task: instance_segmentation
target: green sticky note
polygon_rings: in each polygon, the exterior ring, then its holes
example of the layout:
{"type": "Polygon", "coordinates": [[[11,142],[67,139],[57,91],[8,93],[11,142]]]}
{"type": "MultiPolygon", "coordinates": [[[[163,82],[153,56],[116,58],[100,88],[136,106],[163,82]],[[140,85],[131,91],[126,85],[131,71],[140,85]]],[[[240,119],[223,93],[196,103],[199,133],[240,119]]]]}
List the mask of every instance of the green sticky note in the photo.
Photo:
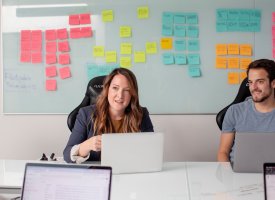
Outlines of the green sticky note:
{"type": "Polygon", "coordinates": [[[227,23],[227,31],[231,32],[238,31],[239,31],[239,25],[238,21],[234,20],[228,20],[227,23]]]}
{"type": "Polygon", "coordinates": [[[199,30],[197,26],[188,26],[187,29],[187,37],[194,38],[198,38],[199,34],[199,30]]]}
{"type": "Polygon", "coordinates": [[[249,30],[252,32],[260,32],[260,21],[250,21],[249,24],[249,30]]]}
{"type": "Polygon", "coordinates": [[[227,32],[227,22],[225,21],[216,21],[216,31],[219,32],[227,32]]]}
{"type": "Polygon", "coordinates": [[[162,24],[173,24],[174,22],[174,18],[173,20],[174,16],[173,13],[169,12],[163,12],[162,15],[162,24]]]}
{"type": "Polygon", "coordinates": [[[186,15],[186,23],[189,24],[198,24],[198,15],[195,13],[189,13],[187,14],[186,15]]]}
{"type": "Polygon", "coordinates": [[[228,12],[228,19],[231,20],[238,20],[239,18],[239,10],[237,9],[229,9],[228,12]]]}
{"type": "Polygon", "coordinates": [[[200,40],[188,40],[188,46],[187,44],[188,48],[187,46],[188,51],[199,51],[200,50],[199,41],[200,40]]]}
{"type": "Polygon", "coordinates": [[[200,67],[198,66],[188,66],[188,73],[190,77],[200,77],[201,75],[200,67]]]}
{"type": "Polygon", "coordinates": [[[177,24],[185,24],[186,22],[186,18],[184,13],[175,13],[174,16],[174,23],[177,24]]]}
{"type": "Polygon", "coordinates": [[[261,19],[261,11],[259,10],[251,10],[250,15],[250,20],[253,21],[260,21],[261,19]]]}
{"type": "Polygon", "coordinates": [[[239,10],[239,20],[242,20],[249,21],[250,17],[250,10],[246,9],[243,9],[239,10]]]}
{"type": "Polygon", "coordinates": [[[244,21],[239,21],[238,24],[238,30],[242,32],[249,32],[250,30],[249,25],[250,27],[250,25],[249,21],[248,21],[242,20],[244,21]]]}
{"type": "Polygon", "coordinates": [[[224,21],[228,19],[228,14],[227,9],[217,9],[216,12],[216,20],[219,21],[221,20],[224,21]]]}
{"type": "Polygon", "coordinates": [[[174,64],[174,55],[171,53],[164,53],[162,56],[162,60],[164,65],[169,65],[174,64]]]}
{"type": "Polygon", "coordinates": [[[188,64],[193,65],[199,65],[200,63],[200,55],[198,54],[188,54],[187,57],[188,64]]]}
{"type": "Polygon", "coordinates": [[[184,40],[175,40],[174,42],[175,50],[178,51],[185,51],[186,49],[186,41],[184,40]]]}
{"type": "Polygon", "coordinates": [[[187,60],[186,55],[182,54],[175,54],[174,59],[175,57],[175,64],[180,65],[186,65],[187,64],[187,60]]]}
{"type": "Polygon", "coordinates": [[[183,25],[175,25],[174,30],[174,35],[177,37],[185,37],[186,33],[186,27],[183,25]]]}
{"type": "Polygon", "coordinates": [[[173,25],[171,24],[162,24],[162,35],[165,36],[172,36],[173,34],[173,25]]]}

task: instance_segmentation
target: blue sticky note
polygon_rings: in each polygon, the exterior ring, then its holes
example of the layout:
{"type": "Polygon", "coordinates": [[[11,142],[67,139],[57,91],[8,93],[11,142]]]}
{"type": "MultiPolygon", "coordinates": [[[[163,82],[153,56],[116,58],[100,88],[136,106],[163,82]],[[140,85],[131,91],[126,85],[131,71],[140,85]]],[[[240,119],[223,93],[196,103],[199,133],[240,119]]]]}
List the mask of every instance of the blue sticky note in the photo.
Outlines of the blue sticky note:
{"type": "Polygon", "coordinates": [[[200,63],[200,55],[198,54],[188,54],[187,57],[188,64],[193,65],[199,65],[200,63]]]}
{"type": "Polygon", "coordinates": [[[200,77],[201,75],[200,67],[198,66],[188,66],[188,73],[190,77],[200,77]]]}
{"type": "Polygon", "coordinates": [[[239,20],[241,21],[245,20],[243,21],[249,21],[250,17],[250,10],[246,9],[240,9],[239,12],[239,20]]]}
{"type": "Polygon", "coordinates": [[[199,30],[197,26],[188,26],[187,29],[187,35],[186,33],[187,37],[194,38],[198,38],[199,34],[199,30]]]}
{"type": "Polygon", "coordinates": [[[223,21],[228,19],[228,14],[227,9],[217,9],[216,12],[216,20],[218,21],[223,20],[223,21]]]}
{"type": "Polygon", "coordinates": [[[177,24],[185,24],[186,22],[185,14],[183,13],[175,13],[174,16],[174,23],[177,24]]]}
{"type": "Polygon", "coordinates": [[[175,40],[174,42],[175,50],[178,51],[185,51],[186,49],[186,41],[184,40],[175,40]]]}
{"type": "Polygon", "coordinates": [[[162,35],[165,36],[172,36],[173,34],[173,25],[171,24],[162,24],[162,35]]]}
{"type": "Polygon", "coordinates": [[[174,18],[173,20],[174,16],[173,13],[169,12],[163,12],[162,15],[162,24],[173,24],[174,22],[174,18]]]}
{"type": "Polygon", "coordinates": [[[174,58],[175,56],[175,64],[180,65],[186,65],[187,64],[187,60],[186,55],[182,54],[175,54],[174,58]]]}
{"type": "Polygon", "coordinates": [[[216,31],[219,32],[227,32],[227,21],[216,21],[216,31]]]}
{"type": "Polygon", "coordinates": [[[261,19],[261,11],[259,10],[251,10],[250,15],[250,20],[255,21],[260,21],[261,19]]]}
{"type": "Polygon", "coordinates": [[[235,31],[239,31],[239,21],[235,20],[227,20],[227,31],[231,32],[235,31]]]}
{"type": "Polygon", "coordinates": [[[229,9],[228,12],[228,19],[231,20],[238,20],[239,18],[239,10],[237,9],[229,9]]]}
{"type": "Polygon", "coordinates": [[[174,64],[174,55],[171,53],[164,53],[162,56],[162,60],[164,65],[169,65],[174,64]]]}
{"type": "Polygon", "coordinates": [[[200,50],[199,41],[200,40],[188,40],[187,47],[188,51],[199,51],[200,50]]]}
{"type": "Polygon", "coordinates": [[[183,25],[175,25],[174,30],[174,35],[177,37],[185,37],[186,33],[186,27],[183,25]]]}
{"type": "Polygon", "coordinates": [[[195,13],[189,13],[187,14],[186,15],[186,23],[189,24],[198,24],[198,15],[195,13]]]}

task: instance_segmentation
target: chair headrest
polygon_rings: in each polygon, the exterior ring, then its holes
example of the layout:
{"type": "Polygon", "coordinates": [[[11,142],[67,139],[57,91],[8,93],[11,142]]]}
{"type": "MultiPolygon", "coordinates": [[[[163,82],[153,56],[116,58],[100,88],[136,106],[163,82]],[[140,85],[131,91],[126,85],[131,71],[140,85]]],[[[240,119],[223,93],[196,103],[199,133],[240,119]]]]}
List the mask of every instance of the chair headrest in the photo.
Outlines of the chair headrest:
{"type": "Polygon", "coordinates": [[[86,92],[86,96],[98,96],[101,92],[103,87],[103,83],[106,76],[99,76],[97,77],[96,77],[90,80],[88,84],[86,92]]]}

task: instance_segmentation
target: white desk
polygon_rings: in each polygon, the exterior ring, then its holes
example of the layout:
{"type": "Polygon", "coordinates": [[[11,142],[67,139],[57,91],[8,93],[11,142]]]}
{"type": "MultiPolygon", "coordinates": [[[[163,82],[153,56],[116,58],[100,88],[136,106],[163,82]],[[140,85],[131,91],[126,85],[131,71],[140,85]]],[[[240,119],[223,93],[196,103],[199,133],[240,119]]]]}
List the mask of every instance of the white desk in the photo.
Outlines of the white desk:
{"type": "MultiPolygon", "coordinates": [[[[164,163],[163,171],[154,173],[127,174],[113,175],[112,179],[111,200],[189,200],[260,200],[264,200],[263,187],[263,178],[262,174],[233,173],[229,163],[203,162],[176,162],[174,163],[164,163]]],[[[6,160],[0,160],[0,200],[1,198],[1,190],[7,193],[7,189],[13,189],[18,192],[21,187],[23,178],[24,168],[26,161],[6,160]]]]}

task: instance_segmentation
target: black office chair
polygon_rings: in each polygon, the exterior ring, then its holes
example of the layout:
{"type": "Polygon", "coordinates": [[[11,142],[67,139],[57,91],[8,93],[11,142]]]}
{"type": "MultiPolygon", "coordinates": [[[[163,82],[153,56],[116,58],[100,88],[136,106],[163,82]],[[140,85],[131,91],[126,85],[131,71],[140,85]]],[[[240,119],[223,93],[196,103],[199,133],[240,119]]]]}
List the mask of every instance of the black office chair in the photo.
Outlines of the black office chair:
{"type": "Polygon", "coordinates": [[[86,92],[84,97],[82,101],[79,106],[78,106],[68,115],[67,122],[68,128],[72,131],[73,128],[76,120],[76,117],[80,108],[83,107],[90,105],[95,104],[96,100],[98,96],[101,92],[103,88],[103,82],[106,76],[99,76],[90,80],[87,86],[86,92]]]}
{"type": "Polygon", "coordinates": [[[222,125],[225,114],[227,110],[231,105],[242,102],[243,101],[248,97],[252,95],[251,94],[249,90],[248,84],[248,80],[246,77],[242,82],[240,86],[239,90],[236,97],[233,102],[221,110],[216,116],[216,121],[218,126],[222,131],[222,125]]]}

